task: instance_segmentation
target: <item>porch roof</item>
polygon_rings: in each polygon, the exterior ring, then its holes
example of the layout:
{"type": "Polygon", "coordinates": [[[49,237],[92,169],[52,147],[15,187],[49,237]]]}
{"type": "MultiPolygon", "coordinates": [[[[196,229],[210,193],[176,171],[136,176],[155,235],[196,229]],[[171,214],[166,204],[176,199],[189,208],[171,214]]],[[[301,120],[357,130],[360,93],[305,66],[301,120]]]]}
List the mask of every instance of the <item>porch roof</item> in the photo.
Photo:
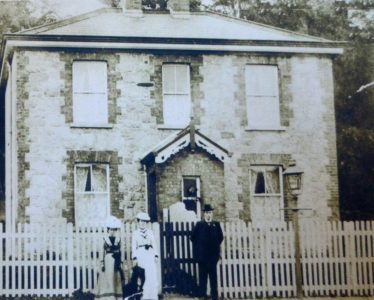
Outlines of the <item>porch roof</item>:
{"type": "Polygon", "coordinates": [[[174,155],[181,151],[181,150],[190,146],[192,151],[197,148],[201,148],[211,155],[215,156],[219,161],[225,162],[230,154],[228,150],[227,150],[210,139],[197,130],[191,122],[187,127],[180,131],[171,135],[162,141],[144,155],[140,161],[143,165],[147,165],[153,163],[159,164],[165,162],[174,155]]]}

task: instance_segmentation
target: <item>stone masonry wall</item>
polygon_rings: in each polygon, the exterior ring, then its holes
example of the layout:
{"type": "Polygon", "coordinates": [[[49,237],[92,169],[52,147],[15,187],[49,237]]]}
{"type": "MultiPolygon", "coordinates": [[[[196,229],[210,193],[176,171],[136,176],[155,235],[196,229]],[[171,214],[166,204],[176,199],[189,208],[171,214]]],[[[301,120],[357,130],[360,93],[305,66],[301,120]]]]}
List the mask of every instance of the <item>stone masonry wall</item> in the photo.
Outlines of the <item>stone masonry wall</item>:
{"type": "MultiPolygon", "coordinates": [[[[116,185],[113,197],[114,214],[130,221],[138,211],[146,208],[145,173],[139,161],[158,144],[177,130],[162,129],[162,107],[161,66],[163,62],[185,62],[191,64],[191,78],[193,110],[199,129],[204,135],[229,151],[231,155],[223,167],[210,159],[206,153],[184,154],[176,157],[165,165],[161,178],[160,193],[168,194],[167,183],[170,189],[180,188],[180,182],[171,184],[175,178],[170,174],[182,174],[167,169],[203,165],[202,182],[211,181],[214,176],[219,179],[214,189],[204,190],[204,200],[217,199],[217,190],[220,190],[219,217],[231,218],[237,216],[245,220],[250,220],[248,178],[249,169],[255,157],[261,157],[266,165],[278,162],[285,165],[291,156],[304,171],[304,189],[299,198],[299,206],[313,209],[311,216],[322,219],[338,218],[338,199],[332,76],[331,61],[328,57],[303,55],[293,56],[264,56],[249,54],[207,54],[191,55],[185,52],[156,54],[135,52],[124,52],[120,53],[100,51],[100,54],[69,51],[60,52],[56,51],[20,51],[16,53],[18,57],[17,88],[18,194],[19,201],[18,216],[19,221],[37,221],[52,220],[64,222],[73,218],[68,213],[72,208],[71,197],[66,192],[70,189],[68,175],[69,153],[111,153],[118,158],[116,185]],[[105,60],[108,64],[109,110],[109,128],[76,128],[71,125],[71,62],[81,59],[105,60]],[[244,77],[245,63],[269,63],[278,65],[280,77],[280,105],[282,130],[270,131],[251,131],[246,128],[244,77]],[[145,87],[137,83],[153,81],[154,87],[145,87]],[[223,175],[223,184],[219,183],[223,175]]],[[[172,196],[167,196],[162,203],[168,204],[172,196]]]]}
{"type": "MultiPolygon", "coordinates": [[[[297,165],[304,170],[304,190],[299,199],[299,206],[314,209],[306,216],[326,219],[331,217],[336,219],[339,215],[338,204],[335,130],[334,125],[333,89],[331,61],[328,57],[303,55],[289,56],[231,55],[211,55],[204,57],[204,64],[202,68],[204,99],[202,105],[201,128],[203,133],[231,152],[230,164],[232,169],[231,173],[238,179],[233,183],[237,188],[230,190],[231,194],[235,193],[238,204],[232,203],[239,208],[247,207],[250,196],[246,191],[245,178],[249,175],[242,176],[243,157],[249,157],[250,153],[271,157],[270,155],[289,155],[296,160],[297,165]],[[270,131],[252,131],[246,129],[245,95],[244,88],[244,65],[255,63],[269,63],[278,65],[280,77],[280,102],[281,124],[284,130],[270,131]]],[[[245,220],[251,220],[249,215],[243,208],[242,216],[245,220]]],[[[265,164],[273,164],[270,158],[265,164]]],[[[247,158],[247,165],[251,164],[247,158]]]]}

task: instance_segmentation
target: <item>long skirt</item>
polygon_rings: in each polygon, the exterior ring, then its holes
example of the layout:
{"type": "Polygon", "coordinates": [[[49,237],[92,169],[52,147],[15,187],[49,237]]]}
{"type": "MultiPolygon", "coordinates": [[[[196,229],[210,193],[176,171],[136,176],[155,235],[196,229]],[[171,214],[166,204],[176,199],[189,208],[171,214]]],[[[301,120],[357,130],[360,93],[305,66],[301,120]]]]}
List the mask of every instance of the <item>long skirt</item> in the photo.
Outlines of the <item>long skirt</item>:
{"type": "Polygon", "coordinates": [[[100,271],[97,284],[94,291],[95,299],[106,300],[119,300],[123,299],[121,276],[119,271],[115,271],[114,264],[114,259],[111,254],[106,254],[104,261],[105,269],[104,271],[100,271]]]}
{"type": "Polygon", "coordinates": [[[155,260],[154,251],[148,250],[142,248],[138,249],[137,258],[139,267],[143,268],[145,271],[145,281],[143,287],[143,295],[142,299],[153,300],[158,299],[158,285],[157,270],[155,260]]]}

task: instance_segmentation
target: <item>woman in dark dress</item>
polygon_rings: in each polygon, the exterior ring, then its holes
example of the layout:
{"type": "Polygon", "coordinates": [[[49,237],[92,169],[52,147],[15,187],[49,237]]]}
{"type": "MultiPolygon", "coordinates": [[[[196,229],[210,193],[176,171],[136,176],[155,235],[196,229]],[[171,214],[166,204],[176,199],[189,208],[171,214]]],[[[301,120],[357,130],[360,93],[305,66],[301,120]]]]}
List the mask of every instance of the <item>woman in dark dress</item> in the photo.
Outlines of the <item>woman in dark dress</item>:
{"type": "Polygon", "coordinates": [[[107,225],[108,235],[104,239],[104,245],[103,258],[101,262],[101,270],[95,290],[95,299],[114,300],[122,299],[123,295],[122,287],[123,273],[121,266],[121,246],[120,239],[117,234],[118,231],[121,227],[121,221],[112,216],[107,219],[107,225]]]}

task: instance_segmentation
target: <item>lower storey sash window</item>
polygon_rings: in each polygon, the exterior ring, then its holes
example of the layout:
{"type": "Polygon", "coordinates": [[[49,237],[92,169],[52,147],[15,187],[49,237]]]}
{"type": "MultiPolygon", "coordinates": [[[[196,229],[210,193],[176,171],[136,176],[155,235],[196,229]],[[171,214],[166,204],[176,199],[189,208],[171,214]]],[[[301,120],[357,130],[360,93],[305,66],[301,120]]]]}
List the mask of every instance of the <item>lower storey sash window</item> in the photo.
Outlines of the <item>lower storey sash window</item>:
{"type": "Polygon", "coordinates": [[[257,165],[250,168],[250,191],[251,195],[250,200],[252,222],[260,223],[265,222],[283,221],[284,209],[283,191],[282,170],[281,166],[267,165],[257,165]]]}
{"type": "Polygon", "coordinates": [[[109,196],[109,165],[102,163],[90,163],[86,164],[76,164],[75,167],[75,219],[77,224],[84,224],[91,225],[91,223],[98,225],[105,222],[110,213],[109,196]]]}

